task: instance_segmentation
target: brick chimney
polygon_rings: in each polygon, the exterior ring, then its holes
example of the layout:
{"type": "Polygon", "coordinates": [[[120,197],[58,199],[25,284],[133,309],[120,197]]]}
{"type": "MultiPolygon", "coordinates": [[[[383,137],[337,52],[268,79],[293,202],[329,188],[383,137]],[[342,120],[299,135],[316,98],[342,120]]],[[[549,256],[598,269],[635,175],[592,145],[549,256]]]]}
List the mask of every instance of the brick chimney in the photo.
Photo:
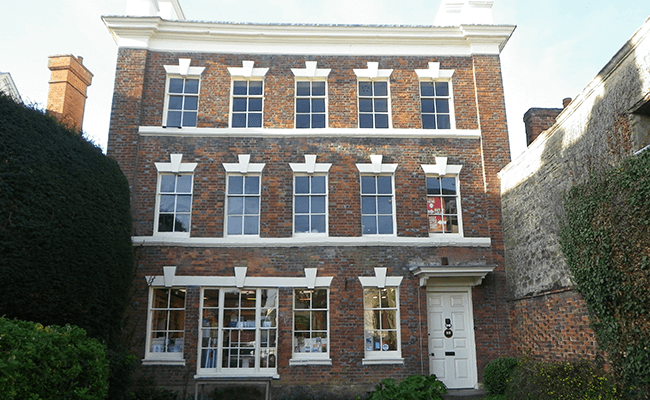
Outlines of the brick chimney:
{"type": "Polygon", "coordinates": [[[555,124],[557,116],[569,105],[572,100],[571,98],[565,98],[563,101],[563,108],[530,108],[524,115],[523,119],[525,126],[527,145],[528,146],[542,133],[553,126],[555,124]]]}
{"type": "Polygon", "coordinates": [[[82,126],[86,97],[86,92],[91,83],[93,75],[87,68],[82,65],[83,58],[70,55],[49,56],[48,66],[51,71],[51,77],[49,83],[49,91],[47,105],[47,111],[54,116],[65,125],[80,132],[82,126]]]}

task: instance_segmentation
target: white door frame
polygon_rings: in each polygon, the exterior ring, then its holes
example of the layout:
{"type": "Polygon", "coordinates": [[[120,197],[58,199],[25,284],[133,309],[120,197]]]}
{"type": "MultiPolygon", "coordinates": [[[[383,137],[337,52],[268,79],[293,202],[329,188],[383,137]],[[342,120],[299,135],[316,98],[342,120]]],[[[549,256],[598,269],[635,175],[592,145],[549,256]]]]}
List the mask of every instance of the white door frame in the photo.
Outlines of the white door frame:
{"type": "Polygon", "coordinates": [[[476,348],[474,330],[473,304],[472,291],[472,285],[454,285],[450,282],[446,285],[436,285],[431,278],[426,286],[427,310],[427,329],[428,333],[427,338],[427,357],[429,361],[429,372],[431,375],[431,355],[430,340],[428,340],[430,334],[429,330],[430,324],[429,317],[430,313],[428,299],[429,293],[466,293],[468,296],[468,336],[470,356],[472,362],[469,368],[470,379],[473,384],[473,388],[478,389],[478,374],[477,367],[476,348]]]}

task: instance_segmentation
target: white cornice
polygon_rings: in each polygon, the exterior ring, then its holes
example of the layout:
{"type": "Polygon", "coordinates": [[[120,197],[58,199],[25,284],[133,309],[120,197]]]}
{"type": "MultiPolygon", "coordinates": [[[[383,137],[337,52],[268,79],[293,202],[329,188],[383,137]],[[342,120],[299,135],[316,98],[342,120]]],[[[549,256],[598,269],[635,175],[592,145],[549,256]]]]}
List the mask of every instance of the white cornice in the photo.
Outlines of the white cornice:
{"type": "Polygon", "coordinates": [[[452,27],[424,26],[352,25],[246,24],[188,21],[170,21],[155,17],[130,17],[104,16],[103,20],[119,47],[140,48],[157,51],[230,53],[241,54],[301,54],[324,55],[411,55],[415,56],[493,54],[499,54],[516,27],[512,25],[464,25],[452,27]]]}
{"type": "Polygon", "coordinates": [[[173,127],[166,128],[157,126],[139,126],[139,134],[145,136],[197,137],[224,137],[241,138],[245,137],[268,138],[280,138],[323,137],[334,138],[338,137],[353,138],[431,138],[454,139],[478,139],[482,136],[480,130],[448,129],[398,129],[394,128],[388,129],[346,128],[302,129],[264,128],[197,128],[185,127],[181,128],[173,127]]]}

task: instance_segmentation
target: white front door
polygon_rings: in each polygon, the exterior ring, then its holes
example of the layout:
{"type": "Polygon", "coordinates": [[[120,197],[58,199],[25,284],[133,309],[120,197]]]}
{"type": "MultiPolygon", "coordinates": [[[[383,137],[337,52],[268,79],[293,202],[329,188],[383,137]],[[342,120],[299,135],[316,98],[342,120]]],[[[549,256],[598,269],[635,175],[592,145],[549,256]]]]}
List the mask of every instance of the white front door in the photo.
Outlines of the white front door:
{"type": "Polygon", "coordinates": [[[450,389],[474,388],[477,384],[475,355],[470,290],[465,291],[450,292],[431,292],[427,293],[428,307],[429,346],[430,372],[436,375],[450,389]]]}

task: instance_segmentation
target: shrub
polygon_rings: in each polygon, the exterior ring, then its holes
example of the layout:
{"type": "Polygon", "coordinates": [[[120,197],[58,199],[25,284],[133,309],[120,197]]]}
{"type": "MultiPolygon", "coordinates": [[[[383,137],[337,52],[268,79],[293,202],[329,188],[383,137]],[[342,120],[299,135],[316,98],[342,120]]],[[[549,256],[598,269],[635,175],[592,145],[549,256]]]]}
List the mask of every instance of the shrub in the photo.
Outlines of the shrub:
{"type": "Polygon", "coordinates": [[[42,399],[51,399],[88,400],[103,399],[107,396],[109,371],[105,347],[98,340],[88,337],[83,329],[70,325],[62,326],[46,326],[36,323],[0,318],[0,392],[5,400],[42,399]]]}
{"type": "Polygon", "coordinates": [[[491,394],[505,394],[507,386],[507,384],[518,364],[518,360],[513,357],[502,357],[491,361],[484,370],[484,374],[483,383],[487,391],[491,394]]]}
{"type": "Polygon", "coordinates": [[[133,393],[131,399],[134,400],[178,400],[178,395],[176,392],[160,387],[155,387],[151,387],[137,388],[133,393]]]}
{"type": "Polygon", "coordinates": [[[398,386],[393,379],[385,379],[378,385],[374,391],[370,392],[366,400],[429,400],[442,399],[442,394],[446,394],[446,386],[433,375],[427,376],[421,375],[415,375],[407,377],[398,386]]]}
{"type": "Polygon", "coordinates": [[[593,399],[608,400],[621,398],[613,384],[606,378],[604,372],[588,361],[562,362],[537,362],[525,359],[520,361],[507,388],[506,395],[507,399],[517,399],[544,400],[551,399],[566,400],[593,399]]]}

